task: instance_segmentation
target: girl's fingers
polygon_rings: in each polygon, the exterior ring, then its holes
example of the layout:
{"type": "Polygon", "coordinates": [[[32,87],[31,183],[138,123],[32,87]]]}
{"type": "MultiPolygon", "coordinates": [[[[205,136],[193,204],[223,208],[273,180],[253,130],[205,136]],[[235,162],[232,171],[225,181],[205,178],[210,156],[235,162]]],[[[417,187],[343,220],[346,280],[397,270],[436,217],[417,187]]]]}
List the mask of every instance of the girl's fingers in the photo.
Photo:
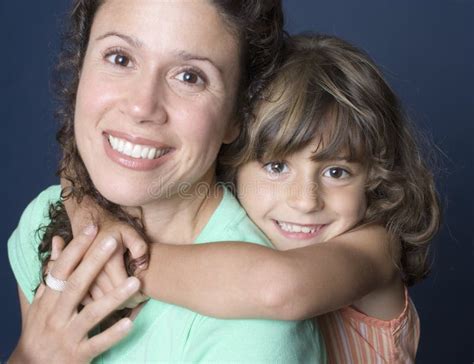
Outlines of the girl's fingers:
{"type": "Polygon", "coordinates": [[[133,325],[132,321],[128,318],[123,318],[105,331],[89,339],[82,344],[81,345],[81,350],[85,356],[92,358],[96,357],[116,344],[126,336],[130,332],[133,325]]]}
{"type": "Polygon", "coordinates": [[[76,317],[73,324],[75,331],[79,335],[86,333],[113,312],[125,302],[134,294],[138,291],[140,284],[139,280],[134,277],[129,277],[123,284],[107,294],[102,298],[87,305],[82,310],[76,317]]]}
{"type": "MultiPolygon", "coordinates": [[[[115,252],[111,259],[109,260],[104,269],[104,271],[108,280],[109,281],[105,282],[105,278],[101,276],[102,280],[100,286],[104,292],[104,288],[109,288],[105,285],[110,284],[113,286],[111,288],[117,287],[123,283],[128,277],[125,266],[124,259],[123,255],[119,252],[115,252]]],[[[109,291],[110,289],[105,290],[109,291]]]]}
{"type": "MultiPolygon", "coordinates": [[[[86,295],[88,293],[89,289],[102,269],[113,253],[117,246],[117,241],[112,238],[108,238],[93,247],[93,250],[80,263],[71,275],[69,277],[65,289],[60,296],[58,304],[58,310],[60,310],[69,317],[73,313],[75,312],[76,308],[86,295]]],[[[54,271],[56,268],[56,264],[53,269],[54,271]]],[[[63,254],[66,254],[67,248],[63,254]]],[[[61,258],[56,262],[59,263],[61,258]]]]}
{"type": "Polygon", "coordinates": [[[147,255],[149,250],[148,245],[144,239],[137,233],[135,229],[127,225],[121,228],[121,234],[123,238],[123,244],[130,252],[131,259],[136,259],[141,258],[147,255]]]}

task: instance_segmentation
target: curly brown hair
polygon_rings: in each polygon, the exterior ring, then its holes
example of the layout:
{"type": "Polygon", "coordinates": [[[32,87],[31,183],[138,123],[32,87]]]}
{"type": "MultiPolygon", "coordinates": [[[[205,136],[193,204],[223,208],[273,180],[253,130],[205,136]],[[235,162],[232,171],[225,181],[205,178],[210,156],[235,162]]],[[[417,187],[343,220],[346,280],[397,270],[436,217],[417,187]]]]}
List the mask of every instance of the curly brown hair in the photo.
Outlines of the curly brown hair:
{"type": "Polygon", "coordinates": [[[226,156],[222,160],[224,174],[223,179],[234,186],[238,168],[249,161],[262,161],[281,160],[307,146],[318,136],[319,146],[313,156],[314,160],[336,159],[342,152],[347,159],[360,162],[367,166],[369,173],[366,189],[367,209],[362,224],[379,224],[384,226],[390,234],[401,241],[401,258],[394,263],[399,266],[406,284],[411,285],[429,274],[430,266],[428,256],[430,242],[438,230],[440,223],[440,206],[433,176],[425,160],[421,146],[427,144],[427,140],[414,137],[417,133],[406,116],[397,97],[385,80],[381,72],[366,53],[343,40],[333,36],[308,34],[295,37],[289,40],[286,59],[274,81],[264,93],[265,97],[256,108],[256,120],[248,132],[245,148],[235,143],[230,145],[226,156]]]}
{"type": "MultiPolygon", "coordinates": [[[[60,123],[57,139],[62,150],[62,156],[57,174],[69,181],[71,187],[63,190],[62,199],[74,198],[79,202],[86,196],[90,197],[101,207],[122,221],[128,222],[138,231],[144,234],[144,228],[140,220],[129,215],[119,206],[105,199],[94,186],[79,154],[74,135],[74,111],[81,69],[89,40],[89,36],[94,17],[100,7],[104,4],[105,0],[74,0],[68,23],[62,38],[62,48],[54,75],[53,83],[59,106],[56,115],[60,123]]],[[[260,94],[274,74],[282,59],[282,51],[286,34],[283,30],[283,12],[281,0],[209,0],[221,15],[231,31],[235,33],[240,44],[241,62],[241,75],[238,96],[234,110],[237,119],[241,124],[241,134],[246,135],[245,129],[252,116],[253,106],[260,94]]],[[[50,224],[44,228],[42,243],[39,248],[39,254],[43,264],[43,273],[51,251],[52,236],[59,235],[68,243],[72,238],[72,231],[66,211],[61,201],[50,207],[50,224]]]]}

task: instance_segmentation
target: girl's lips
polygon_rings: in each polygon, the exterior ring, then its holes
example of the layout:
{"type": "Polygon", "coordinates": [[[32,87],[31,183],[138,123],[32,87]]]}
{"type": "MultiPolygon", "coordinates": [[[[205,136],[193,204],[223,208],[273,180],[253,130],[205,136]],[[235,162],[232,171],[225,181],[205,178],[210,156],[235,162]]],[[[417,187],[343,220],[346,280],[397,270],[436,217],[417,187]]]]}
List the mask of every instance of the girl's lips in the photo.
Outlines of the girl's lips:
{"type": "Polygon", "coordinates": [[[280,225],[280,223],[284,223],[286,222],[280,222],[274,219],[273,221],[278,231],[285,237],[289,239],[302,240],[312,239],[319,235],[323,229],[328,225],[326,224],[319,224],[321,225],[314,224],[308,225],[310,224],[294,224],[286,223],[290,225],[298,225],[302,227],[307,227],[312,229],[314,231],[308,233],[302,232],[291,232],[284,230],[280,225]]]}
{"type": "MultiPolygon", "coordinates": [[[[152,170],[159,167],[169,159],[174,151],[172,148],[169,152],[158,158],[152,159],[148,159],[134,158],[121,153],[113,149],[109,142],[107,133],[103,133],[103,143],[106,155],[114,162],[118,164],[123,167],[133,170],[138,171],[147,171],[152,170]]],[[[151,145],[155,146],[157,144],[150,144],[145,140],[141,139],[143,144],[147,145],[151,145]]],[[[111,134],[112,136],[116,136],[120,138],[125,138],[119,134],[111,134]]],[[[140,138],[136,138],[134,143],[137,143],[140,138]]],[[[130,139],[126,139],[131,141],[130,139]]]]}

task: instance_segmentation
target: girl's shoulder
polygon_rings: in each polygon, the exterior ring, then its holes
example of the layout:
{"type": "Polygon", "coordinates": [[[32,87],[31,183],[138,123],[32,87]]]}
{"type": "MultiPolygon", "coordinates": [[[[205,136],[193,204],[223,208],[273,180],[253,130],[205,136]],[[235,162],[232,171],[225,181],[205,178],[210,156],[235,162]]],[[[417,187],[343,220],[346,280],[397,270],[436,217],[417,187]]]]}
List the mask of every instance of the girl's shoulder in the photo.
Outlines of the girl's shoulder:
{"type": "Polygon", "coordinates": [[[375,363],[382,358],[387,362],[404,363],[414,363],[419,340],[420,328],[419,317],[413,302],[409,297],[407,288],[403,287],[404,306],[402,311],[394,318],[387,320],[371,316],[352,306],[345,307],[339,310],[322,315],[317,319],[325,339],[330,363],[350,363],[355,358],[359,358],[353,362],[375,363]]]}

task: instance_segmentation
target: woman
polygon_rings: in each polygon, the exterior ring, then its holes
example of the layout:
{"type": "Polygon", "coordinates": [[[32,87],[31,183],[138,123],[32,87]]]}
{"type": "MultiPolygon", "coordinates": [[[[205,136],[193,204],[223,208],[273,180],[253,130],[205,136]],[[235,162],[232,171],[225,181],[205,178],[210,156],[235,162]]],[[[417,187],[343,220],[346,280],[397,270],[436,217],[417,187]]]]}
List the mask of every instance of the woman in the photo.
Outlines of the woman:
{"type": "MultiPolygon", "coordinates": [[[[164,2],[151,0],[129,1],[114,0],[100,1],[76,0],[73,12],[73,35],[76,47],[71,53],[79,71],[73,75],[67,106],[64,110],[66,122],[59,138],[65,152],[61,169],[73,184],[76,197],[92,195],[104,206],[126,218],[141,223],[151,241],[178,241],[187,243],[226,240],[244,240],[269,245],[268,241],[251,222],[229,192],[216,187],[215,161],[222,144],[232,142],[246,125],[239,125],[237,116],[248,111],[264,81],[272,72],[272,61],[277,58],[282,36],[281,3],[274,1],[182,1],[164,2]]],[[[38,282],[34,274],[40,270],[35,247],[27,237],[42,224],[47,224],[44,214],[50,202],[56,203],[60,197],[60,187],[52,187],[41,194],[27,209],[9,243],[12,266],[19,283],[22,314],[27,316],[22,336],[11,360],[30,360],[36,356],[43,360],[53,354],[56,361],[87,361],[102,352],[123,336],[116,326],[89,340],[85,335],[97,321],[137,290],[136,280],[129,280],[128,290],[121,286],[121,294],[103,296],[100,305],[91,303],[78,316],[76,308],[96,274],[116,246],[115,242],[92,248],[79,265],[75,268],[95,232],[93,228],[71,242],[48,274],[46,290],[40,289],[34,302],[32,291],[38,282]]],[[[324,355],[317,329],[311,321],[291,322],[256,320],[220,320],[208,318],[183,308],[152,300],[133,311],[134,326],[127,338],[99,358],[106,361],[278,361],[324,361],[324,355]]],[[[54,233],[71,238],[60,203],[51,215],[52,220],[40,251],[47,252],[50,245],[47,237],[54,233]]]]}

